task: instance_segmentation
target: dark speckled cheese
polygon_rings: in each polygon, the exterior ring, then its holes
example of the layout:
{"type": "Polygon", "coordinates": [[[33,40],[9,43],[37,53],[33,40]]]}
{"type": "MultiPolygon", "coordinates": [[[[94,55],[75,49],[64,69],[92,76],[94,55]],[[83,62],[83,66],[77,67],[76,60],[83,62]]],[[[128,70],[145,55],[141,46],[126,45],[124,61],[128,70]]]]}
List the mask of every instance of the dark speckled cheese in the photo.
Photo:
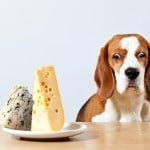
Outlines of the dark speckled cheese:
{"type": "Polygon", "coordinates": [[[27,88],[28,87],[20,86],[14,86],[11,91],[9,96],[4,106],[1,111],[1,115],[2,125],[9,128],[21,130],[30,130],[31,128],[32,111],[32,107],[33,103],[32,96],[29,92],[27,88]]]}

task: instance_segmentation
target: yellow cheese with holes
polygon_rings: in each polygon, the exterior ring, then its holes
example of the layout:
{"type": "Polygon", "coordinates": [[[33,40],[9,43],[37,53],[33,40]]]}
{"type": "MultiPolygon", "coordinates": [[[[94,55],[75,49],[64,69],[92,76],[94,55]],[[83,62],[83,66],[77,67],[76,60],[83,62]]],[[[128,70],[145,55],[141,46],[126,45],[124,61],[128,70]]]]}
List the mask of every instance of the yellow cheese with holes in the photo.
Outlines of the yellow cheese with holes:
{"type": "Polygon", "coordinates": [[[57,131],[62,129],[64,124],[64,112],[63,108],[60,94],[57,81],[56,75],[55,71],[54,66],[46,66],[39,69],[38,69],[35,71],[36,77],[34,85],[34,97],[33,95],[34,102],[32,112],[32,119],[31,130],[34,131],[57,131]]]}

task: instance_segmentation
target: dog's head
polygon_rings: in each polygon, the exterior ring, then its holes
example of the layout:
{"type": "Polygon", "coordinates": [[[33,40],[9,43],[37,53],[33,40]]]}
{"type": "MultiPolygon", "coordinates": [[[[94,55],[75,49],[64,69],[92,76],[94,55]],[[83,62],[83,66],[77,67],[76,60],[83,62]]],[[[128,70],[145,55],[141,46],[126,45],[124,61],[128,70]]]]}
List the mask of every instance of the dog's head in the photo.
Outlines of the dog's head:
{"type": "Polygon", "coordinates": [[[141,36],[137,34],[126,34],[122,35],[118,35],[114,36],[111,40],[109,40],[107,44],[101,49],[95,73],[95,80],[97,84],[98,88],[98,92],[101,100],[105,100],[109,98],[113,93],[115,88],[120,94],[122,94],[129,90],[133,90],[135,91],[142,92],[146,91],[146,95],[148,100],[150,100],[150,50],[150,46],[148,42],[141,36]]]}

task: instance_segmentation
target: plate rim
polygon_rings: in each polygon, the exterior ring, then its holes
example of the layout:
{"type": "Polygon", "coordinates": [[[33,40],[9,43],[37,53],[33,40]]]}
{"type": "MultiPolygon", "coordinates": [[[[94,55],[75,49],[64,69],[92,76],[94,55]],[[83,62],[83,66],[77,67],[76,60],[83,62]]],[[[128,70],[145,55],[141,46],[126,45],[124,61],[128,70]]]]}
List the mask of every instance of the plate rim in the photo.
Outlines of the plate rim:
{"type": "Polygon", "coordinates": [[[2,126],[2,130],[6,133],[11,134],[11,135],[23,138],[32,139],[47,139],[62,138],[71,137],[82,133],[86,131],[87,130],[87,126],[84,124],[82,124],[74,122],[65,122],[63,127],[62,130],[58,131],[32,131],[18,130],[9,128],[2,126]],[[68,129],[71,125],[76,126],[78,127],[75,129],[68,129]],[[68,127],[66,127],[67,125],[68,127]]]}

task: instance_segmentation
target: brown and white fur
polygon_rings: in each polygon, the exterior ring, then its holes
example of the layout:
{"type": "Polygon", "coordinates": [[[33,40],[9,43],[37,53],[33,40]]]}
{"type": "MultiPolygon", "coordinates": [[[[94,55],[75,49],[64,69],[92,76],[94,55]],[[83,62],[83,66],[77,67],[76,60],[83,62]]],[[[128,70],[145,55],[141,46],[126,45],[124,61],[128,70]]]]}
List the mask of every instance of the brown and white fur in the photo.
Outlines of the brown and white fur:
{"type": "Polygon", "coordinates": [[[83,105],[78,114],[76,121],[107,122],[119,121],[120,122],[143,121],[150,121],[150,59],[150,46],[148,42],[141,35],[135,34],[124,34],[120,35],[116,35],[111,39],[108,42],[105,46],[101,49],[96,68],[95,73],[95,79],[97,86],[97,92],[83,105]]]}

